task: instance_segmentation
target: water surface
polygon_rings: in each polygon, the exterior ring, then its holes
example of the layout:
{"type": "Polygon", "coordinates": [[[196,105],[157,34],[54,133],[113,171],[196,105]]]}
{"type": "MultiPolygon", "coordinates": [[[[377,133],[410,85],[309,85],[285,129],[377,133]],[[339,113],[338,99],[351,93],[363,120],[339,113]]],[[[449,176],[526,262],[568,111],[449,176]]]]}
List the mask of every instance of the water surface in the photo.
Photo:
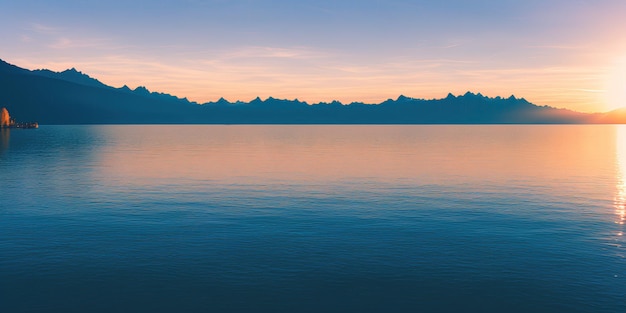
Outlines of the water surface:
{"type": "Polygon", "coordinates": [[[44,126],[36,130],[0,131],[0,312],[532,312],[626,312],[626,252],[624,246],[626,187],[626,128],[619,126],[165,126],[44,126]]]}

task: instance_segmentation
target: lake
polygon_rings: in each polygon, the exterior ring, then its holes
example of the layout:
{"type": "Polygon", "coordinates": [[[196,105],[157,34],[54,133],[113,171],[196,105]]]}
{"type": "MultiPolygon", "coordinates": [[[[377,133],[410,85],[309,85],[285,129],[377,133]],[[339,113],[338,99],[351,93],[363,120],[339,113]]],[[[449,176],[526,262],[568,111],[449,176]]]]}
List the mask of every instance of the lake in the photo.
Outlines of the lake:
{"type": "Polygon", "coordinates": [[[331,126],[152,125],[148,126],[42,126],[36,130],[2,130],[0,138],[0,312],[626,312],[626,126],[601,125],[331,126]]]}

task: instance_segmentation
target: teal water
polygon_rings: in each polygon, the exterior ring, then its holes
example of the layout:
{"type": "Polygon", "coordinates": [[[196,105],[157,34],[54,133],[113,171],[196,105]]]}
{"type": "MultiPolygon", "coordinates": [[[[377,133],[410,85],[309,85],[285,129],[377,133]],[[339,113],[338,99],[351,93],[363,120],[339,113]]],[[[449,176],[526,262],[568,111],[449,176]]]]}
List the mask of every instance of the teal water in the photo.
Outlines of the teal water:
{"type": "Polygon", "coordinates": [[[624,233],[626,194],[626,126],[176,126],[43,126],[36,130],[0,131],[0,312],[626,312],[626,255],[624,233]]]}

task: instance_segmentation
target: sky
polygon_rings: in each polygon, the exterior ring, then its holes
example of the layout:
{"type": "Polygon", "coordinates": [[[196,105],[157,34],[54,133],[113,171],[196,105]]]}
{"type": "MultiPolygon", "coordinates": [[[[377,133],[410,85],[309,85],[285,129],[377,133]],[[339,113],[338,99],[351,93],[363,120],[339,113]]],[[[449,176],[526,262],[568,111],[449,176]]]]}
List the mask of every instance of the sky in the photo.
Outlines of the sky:
{"type": "Polygon", "coordinates": [[[588,112],[608,111],[626,105],[626,0],[476,0],[403,1],[399,0],[230,0],[103,0],[0,0],[0,59],[27,69],[47,68],[58,72],[72,67],[113,86],[146,87],[152,91],[165,92],[202,103],[223,98],[232,101],[272,97],[312,102],[331,101],[376,103],[403,95],[418,98],[444,98],[448,93],[461,94],[470,91],[494,97],[516,95],[537,104],[588,112]]]}

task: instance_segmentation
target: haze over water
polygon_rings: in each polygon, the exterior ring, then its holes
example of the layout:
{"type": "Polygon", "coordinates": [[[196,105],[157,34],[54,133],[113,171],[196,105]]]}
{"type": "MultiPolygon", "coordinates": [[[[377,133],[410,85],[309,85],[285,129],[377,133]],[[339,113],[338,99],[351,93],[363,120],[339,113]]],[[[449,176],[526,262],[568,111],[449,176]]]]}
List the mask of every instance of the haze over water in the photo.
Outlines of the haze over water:
{"type": "Polygon", "coordinates": [[[491,126],[45,126],[37,130],[0,131],[0,312],[348,312],[622,312],[626,310],[625,208],[626,204],[626,128],[622,126],[491,126]]]}

